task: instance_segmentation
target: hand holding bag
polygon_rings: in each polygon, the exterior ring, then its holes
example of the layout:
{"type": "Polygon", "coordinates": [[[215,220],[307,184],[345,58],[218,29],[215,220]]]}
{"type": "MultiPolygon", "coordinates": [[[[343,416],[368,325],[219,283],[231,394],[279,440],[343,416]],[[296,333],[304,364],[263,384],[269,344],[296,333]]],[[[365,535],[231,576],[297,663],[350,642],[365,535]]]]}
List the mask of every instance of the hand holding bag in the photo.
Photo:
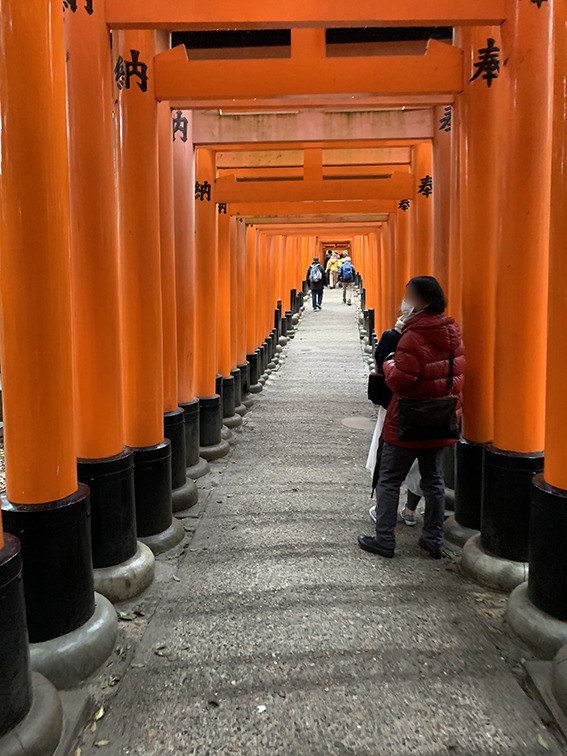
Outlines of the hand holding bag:
{"type": "Polygon", "coordinates": [[[459,430],[456,410],[458,398],[451,394],[453,386],[454,352],[452,351],[449,358],[448,397],[432,399],[419,399],[415,400],[403,399],[398,399],[399,415],[398,441],[417,441],[455,439],[459,439],[459,430]]]}
{"type": "Polygon", "coordinates": [[[375,373],[371,373],[368,378],[368,399],[375,404],[387,409],[392,397],[392,393],[385,383],[385,378],[384,374],[375,373]]]}

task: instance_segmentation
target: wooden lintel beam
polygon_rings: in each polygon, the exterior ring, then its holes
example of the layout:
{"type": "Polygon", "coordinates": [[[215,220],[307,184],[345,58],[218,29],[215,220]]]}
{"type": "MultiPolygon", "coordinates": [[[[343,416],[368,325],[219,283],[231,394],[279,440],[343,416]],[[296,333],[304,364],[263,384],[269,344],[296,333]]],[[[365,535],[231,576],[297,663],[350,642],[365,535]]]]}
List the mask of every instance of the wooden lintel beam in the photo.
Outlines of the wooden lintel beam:
{"type": "Polygon", "coordinates": [[[155,28],[185,30],[249,29],[262,28],[325,27],[451,26],[472,25],[499,25],[506,19],[505,0],[384,0],[348,0],[289,0],[279,3],[262,0],[208,0],[204,2],[190,2],[179,0],[106,0],[105,9],[107,23],[112,28],[155,28]]]}
{"type": "Polygon", "coordinates": [[[238,98],[356,93],[415,95],[428,93],[449,94],[462,91],[463,85],[463,54],[461,49],[430,39],[426,55],[356,57],[352,58],[326,58],[320,43],[320,30],[294,29],[292,33],[292,57],[287,59],[189,60],[184,46],[179,46],[159,54],[154,59],[154,89],[157,100],[186,101],[189,106],[193,98],[238,98]],[[294,46],[293,41],[296,37],[300,41],[294,46]]]}
{"type": "Polygon", "coordinates": [[[391,200],[412,199],[414,195],[414,178],[412,174],[397,172],[389,179],[356,179],[285,181],[237,182],[234,176],[226,176],[218,178],[215,183],[214,192],[215,201],[219,203],[248,202],[272,202],[295,201],[301,202],[361,200],[370,199],[391,200]]]}

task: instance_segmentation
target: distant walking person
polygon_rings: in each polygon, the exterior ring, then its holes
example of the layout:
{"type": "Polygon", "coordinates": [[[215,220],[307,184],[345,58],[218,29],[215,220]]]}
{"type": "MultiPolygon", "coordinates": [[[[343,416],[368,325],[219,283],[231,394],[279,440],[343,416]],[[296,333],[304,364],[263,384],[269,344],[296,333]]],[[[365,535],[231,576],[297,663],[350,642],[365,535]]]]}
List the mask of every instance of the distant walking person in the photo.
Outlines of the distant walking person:
{"type": "Polygon", "coordinates": [[[338,276],[339,280],[342,282],[343,292],[343,303],[352,304],[352,292],[355,275],[355,269],[351,262],[351,258],[347,256],[339,269],[338,276]]]}
{"type": "Polygon", "coordinates": [[[328,275],[328,279],[330,288],[332,289],[336,288],[338,272],[341,265],[341,261],[336,253],[331,256],[331,257],[326,266],[326,270],[328,275]]]}
{"type": "Polygon", "coordinates": [[[312,294],[313,311],[321,310],[322,309],[321,305],[323,297],[323,292],[325,273],[323,266],[320,264],[319,257],[315,256],[307,272],[306,280],[312,294]]]}
{"type": "Polygon", "coordinates": [[[421,478],[421,486],[426,502],[424,524],[419,546],[437,560],[442,557],[445,492],[442,464],[443,447],[454,444],[458,438],[458,418],[460,414],[465,365],[464,347],[458,325],[452,318],[443,316],[447,303],[441,287],[434,277],[420,276],[411,279],[406,288],[402,309],[404,324],[394,357],[385,361],[383,365],[386,385],[394,392],[388,407],[383,432],[383,444],[377,489],[375,536],[358,536],[358,543],[361,548],[385,557],[394,557],[395,535],[400,487],[417,457],[421,478]]]}

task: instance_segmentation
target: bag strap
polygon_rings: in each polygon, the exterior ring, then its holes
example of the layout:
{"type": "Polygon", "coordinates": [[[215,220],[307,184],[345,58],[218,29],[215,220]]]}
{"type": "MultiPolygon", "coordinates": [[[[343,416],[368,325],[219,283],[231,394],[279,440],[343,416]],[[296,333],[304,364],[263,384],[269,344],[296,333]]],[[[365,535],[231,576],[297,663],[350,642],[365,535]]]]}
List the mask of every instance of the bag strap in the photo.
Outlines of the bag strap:
{"type": "Polygon", "coordinates": [[[448,388],[450,395],[452,392],[453,387],[454,369],[454,351],[450,351],[449,363],[448,388]]]}

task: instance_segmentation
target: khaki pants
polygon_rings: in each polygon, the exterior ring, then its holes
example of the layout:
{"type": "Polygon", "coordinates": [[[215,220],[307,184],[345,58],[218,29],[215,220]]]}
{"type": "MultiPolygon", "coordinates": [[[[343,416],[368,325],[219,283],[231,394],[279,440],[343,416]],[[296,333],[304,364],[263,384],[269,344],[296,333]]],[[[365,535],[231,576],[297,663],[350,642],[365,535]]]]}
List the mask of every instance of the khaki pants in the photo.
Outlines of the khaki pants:
{"type": "Polygon", "coordinates": [[[348,301],[350,304],[352,297],[352,292],[353,282],[344,282],[342,283],[343,291],[343,302],[347,302],[347,291],[348,293],[348,301]]]}
{"type": "Polygon", "coordinates": [[[334,270],[330,270],[329,273],[329,281],[330,285],[332,288],[336,288],[338,271],[334,270]]]}

